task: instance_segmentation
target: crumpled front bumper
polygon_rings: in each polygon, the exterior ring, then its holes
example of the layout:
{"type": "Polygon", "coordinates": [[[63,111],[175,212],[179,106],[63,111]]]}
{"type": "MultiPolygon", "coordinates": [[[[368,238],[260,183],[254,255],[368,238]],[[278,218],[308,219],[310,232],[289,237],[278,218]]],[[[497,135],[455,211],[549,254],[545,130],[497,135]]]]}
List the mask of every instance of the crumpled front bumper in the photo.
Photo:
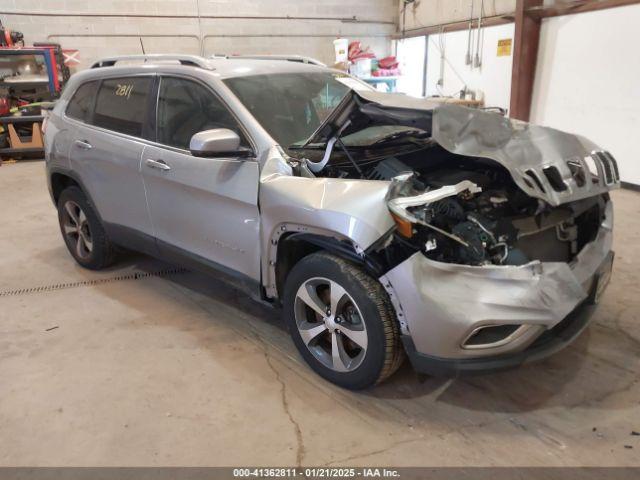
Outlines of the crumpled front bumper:
{"type": "Polygon", "coordinates": [[[437,262],[429,259],[419,252],[389,271],[381,280],[390,292],[401,321],[405,348],[416,370],[432,374],[451,374],[463,371],[488,371],[506,368],[553,353],[571,342],[587,324],[594,298],[606,284],[613,257],[612,247],[613,205],[608,201],[604,219],[595,240],[586,245],[571,263],[533,261],[523,266],[469,266],[437,262]],[[474,348],[462,347],[465,340],[480,327],[518,324],[523,326],[505,342],[489,348],[474,348]]]}

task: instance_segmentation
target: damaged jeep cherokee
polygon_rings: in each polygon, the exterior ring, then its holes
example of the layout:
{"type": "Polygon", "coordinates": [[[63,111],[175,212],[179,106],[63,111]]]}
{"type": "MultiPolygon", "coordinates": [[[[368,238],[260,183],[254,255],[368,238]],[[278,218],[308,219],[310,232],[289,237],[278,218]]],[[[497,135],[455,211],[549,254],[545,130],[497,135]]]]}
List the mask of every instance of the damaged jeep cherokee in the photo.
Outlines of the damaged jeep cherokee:
{"type": "Polygon", "coordinates": [[[613,210],[608,192],[619,185],[619,171],[613,156],[583,137],[506,118],[498,114],[437,101],[376,92],[356,79],[327,68],[287,62],[171,56],[146,56],[144,66],[116,66],[121,58],[104,60],[72,78],[49,120],[45,141],[50,192],[58,208],[61,231],[71,254],[84,267],[99,269],[112,262],[115,244],[131,248],[189,267],[216,272],[257,298],[281,307],[295,346],[311,368],[326,379],[349,389],[367,388],[391,376],[407,355],[416,371],[439,375],[500,370],[549,355],[571,342],[586,327],[592,308],[606,287],[611,274],[613,210]]]}

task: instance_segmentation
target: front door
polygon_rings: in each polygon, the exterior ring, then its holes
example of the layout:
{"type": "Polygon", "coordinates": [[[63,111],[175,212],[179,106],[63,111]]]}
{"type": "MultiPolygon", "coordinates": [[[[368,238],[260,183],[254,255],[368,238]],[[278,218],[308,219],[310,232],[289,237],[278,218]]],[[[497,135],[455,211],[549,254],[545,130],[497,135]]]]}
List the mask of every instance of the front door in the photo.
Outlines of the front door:
{"type": "Polygon", "coordinates": [[[218,128],[228,128],[237,132],[243,140],[245,147],[249,145],[236,119],[212,90],[199,82],[181,77],[161,77],[159,87],[157,113],[157,132],[156,145],[145,146],[142,159],[142,172],[153,229],[161,252],[170,257],[177,253],[189,256],[198,261],[239,273],[254,280],[260,280],[259,253],[259,216],[257,204],[259,175],[258,163],[255,159],[237,158],[204,158],[192,156],[188,149],[191,137],[200,131],[218,128]]]}

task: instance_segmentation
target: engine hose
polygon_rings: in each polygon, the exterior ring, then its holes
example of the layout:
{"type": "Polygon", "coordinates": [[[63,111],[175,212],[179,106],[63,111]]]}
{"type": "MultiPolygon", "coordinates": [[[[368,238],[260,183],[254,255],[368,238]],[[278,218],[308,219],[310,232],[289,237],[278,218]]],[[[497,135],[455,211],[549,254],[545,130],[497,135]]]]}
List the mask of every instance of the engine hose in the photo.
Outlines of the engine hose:
{"type": "Polygon", "coordinates": [[[323,159],[319,162],[313,162],[307,159],[307,166],[312,172],[317,173],[321,171],[325,167],[329,160],[331,156],[334,145],[339,137],[335,136],[328,141],[326,150],[323,159]]]}
{"type": "Polygon", "coordinates": [[[335,143],[338,141],[341,134],[351,123],[349,119],[338,131],[332,138],[328,140],[325,152],[323,159],[319,162],[313,162],[307,159],[306,162],[308,167],[312,172],[317,173],[321,171],[326,165],[330,159],[335,143]]]}

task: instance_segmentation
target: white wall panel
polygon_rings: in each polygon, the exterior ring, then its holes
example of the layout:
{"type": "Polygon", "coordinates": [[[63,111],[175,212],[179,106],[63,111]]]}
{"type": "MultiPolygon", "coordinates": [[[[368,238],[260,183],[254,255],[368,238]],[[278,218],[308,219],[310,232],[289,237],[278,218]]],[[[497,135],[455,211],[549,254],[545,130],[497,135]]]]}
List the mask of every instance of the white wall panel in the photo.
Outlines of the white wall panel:
{"type": "Polygon", "coordinates": [[[418,97],[423,95],[423,77],[424,71],[425,49],[426,48],[425,37],[413,37],[398,41],[397,44],[396,54],[402,74],[397,82],[397,91],[399,92],[418,97]]]}
{"type": "Polygon", "coordinates": [[[638,46],[638,26],[640,22],[640,5],[633,5],[547,19],[543,21],[533,99],[531,121],[537,123],[584,135],[612,153],[618,161],[623,181],[640,184],[640,161],[638,157],[638,138],[640,131],[640,50],[638,46]]]}
{"type": "Polygon", "coordinates": [[[446,96],[455,95],[466,85],[470,90],[477,90],[483,93],[486,106],[509,108],[511,84],[512,54],[508,56],[497,56],[497,47],[499,39],[513,39],[514,29],[514,23],[484,28],[481,43],[481,56],[482,64],[481,68],[472,68],[465,64],[468,34],[465,30],[443,34],[443,40],[445,59],[443,82],[442,86],[437,85],[440,74],[440,61],[441,47],[439,34],[429,36],[428,49],[427,76],[427,96],[436,95],[446,96]]]}

